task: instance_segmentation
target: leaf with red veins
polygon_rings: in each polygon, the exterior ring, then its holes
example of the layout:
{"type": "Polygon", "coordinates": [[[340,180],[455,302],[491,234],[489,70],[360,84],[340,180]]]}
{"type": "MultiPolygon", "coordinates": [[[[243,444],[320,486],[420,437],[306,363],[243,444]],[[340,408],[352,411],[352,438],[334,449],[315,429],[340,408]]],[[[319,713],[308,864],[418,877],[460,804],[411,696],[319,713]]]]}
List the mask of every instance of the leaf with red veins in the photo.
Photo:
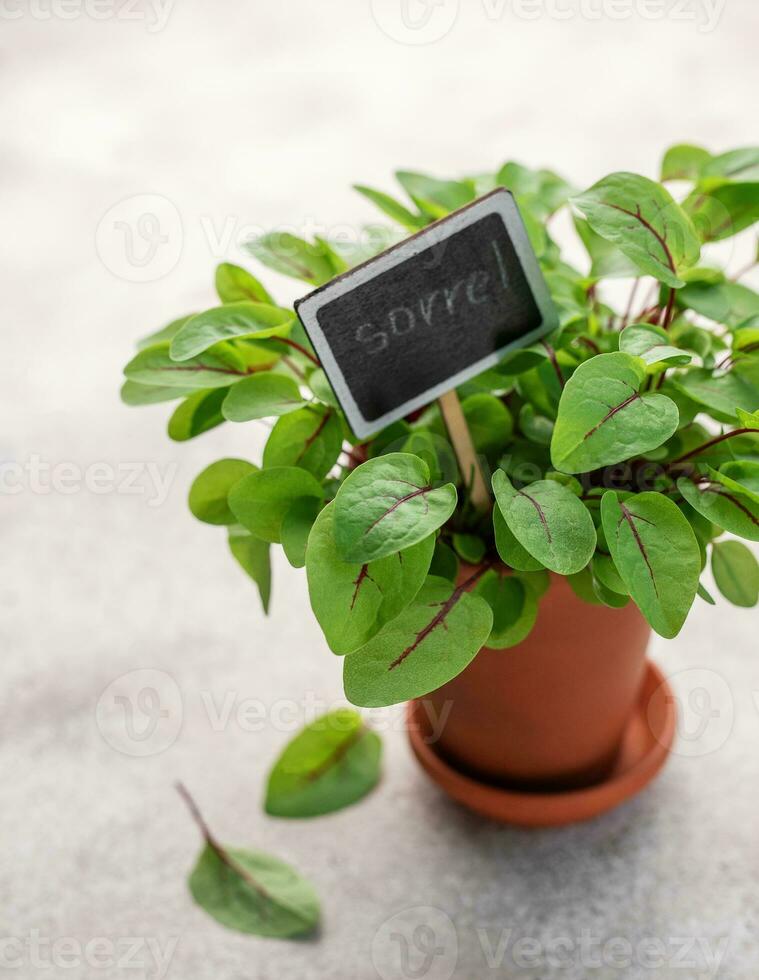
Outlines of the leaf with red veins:
{"type": "Polygon", "coordinates": [[[698,589],[701,561],[699,546],[691,525],[679,507],[665,495],[653,492],[626,496],[622,502],[615,492],[609,491],[602,497],[601,512],[603,527],[614,564],[630,594],[650,624],[660,635],[671,638],[679,632],[688,614],[698,589]]]}
{"type": "Polygon", "coordinates": [[[491,609],[485,600],[466,591],[486,569],[484,565],[468,582],[456,588],[447,580],[432,576],[428,577],[416,600],[361,649],[346,658],[344,668],[344,682],[346,697],[354,704],[365,706],[384,706],[419,697],[441,686],[462,671],[480,650],[490,634],[493,618],[491,609]]]}

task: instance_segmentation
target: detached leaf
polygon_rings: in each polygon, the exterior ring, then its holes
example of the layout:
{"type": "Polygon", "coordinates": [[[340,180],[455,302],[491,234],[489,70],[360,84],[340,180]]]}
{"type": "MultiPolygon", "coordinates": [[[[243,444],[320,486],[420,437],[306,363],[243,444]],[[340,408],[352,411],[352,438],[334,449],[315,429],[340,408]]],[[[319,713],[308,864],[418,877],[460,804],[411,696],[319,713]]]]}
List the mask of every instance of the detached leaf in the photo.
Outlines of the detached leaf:
{"type": "Polygon", "coordinates": [[[264,613],[268,614],[271,590],[270,544],[253,536],[244,528],[239,525],[231,525],[228,530],[228,542],[232,554],[240,566],[257,585],[264,613]]]}
{"type": "Polygon", "coordinates": [[[238,521],[255,536],[269,542],[279,542],[282,522],[293,503],[300,498],[311,497],[321,501],[325,495],[320,483],[307,471],[294,467],[278,467],[253,472],[234,485],[229,495],[229,506],[238,521]]]}
{"type": "Polygon", "coordinates": [[[639,388],[645,376],[644,364],[638,359],[622,351],[594,356],[579,366],[567,383],[562,394],[551,445],[551,457],[554,468],[569,473],[579,473],[610,465],[654,449],[663,444],[678,429],[679,417],[677,406],[667,396],[654,393],[639,394],[639,388]]]}
{"type": "Polygon", "coordinates": [[[307,470],[319,479],[324,478],[334,466],[342,449],[343,435],[341,420],[336,411],[320,406],[310,405],[281,417],[274,426],[264,448],[263,463],[265,468],[276,466],[297,466],[307,470]]]}
{"type": "Polygon", "coordinates": [[[605,178],[571,201],[583,212],[594,231],[615,245],[636,264],[639,270],[674,288],[680,288],[685,284],[681,273],[696,264],[700,255],[700,243],[690,218],[663,187],[647,178],[630,173],[615,173],[605,178]]]}
{"type": "Polygon", "coordinates": [[[189,494],[189,507],[192,513],[198,520],[215,525],[227,525],[235,523],[235,517],[228,505],[228,495],[233,486],[241,479],[249,474],[258,471],[256,466],[242,459],[228,458],[213,462],[197,476],[192,485],[189,494]]]}
{"type": "Polygon", "coordinates": [[[703,168],[712,158],[711,154],[705,149],[699,146],[684,144],[678,144],[668,149],[662,161],[661,174],[661,181],[676,180],[682,180],[697,181],[703,168]]]}
{"type": "Polygon", "coordinates": [[[647,365],[662,363],[678,366],[686,365],[692,361],[692,355],[686,351],[671,345],[669,334],[661,328],[650,324],[633,324],[622,330],[619,340],[619,348],[622,352],[639,357],[647,365]]]}
{"type": "Polygon", "coordinates": [[[230,361],[223,358],[213,351],[207,351],[180,364],[172,360],[169,354],[169,342],[164,342],[142,350],[125,366],[124,373],[128,379],[143,385],[159,386],[165,388],[174,387],[182,390],[180,394],[186,394],[194,390],[228,386],[246,375],[242,369],[233,366],[230,361]]]}
{"type": "Polygon", "coordinates": [[[229,389],[225,388],[198,391],[186,399],[176,408],[168,423],[168,436],[175,441],[186,441],[210,430],[225,422],[221,410],[221,406],[229,389]]]}
{"type": "Polygon", "coordinates": [[[390,453],[361,464],[343,482],[335,498],[334,531],[338,552],[345,561],[369,562],[388,555],[421,541],[446,522],[455,509],[457,500],[456,488],[450,483],[436,489],[430,484],[428,467],[419,457],[404,453],[390,453]]]}
{"type": "Polygon", "coordinates": [[[698,588],[701,565],[699,546],[690,524],[676,504],[660,493],[648,492],[629,496],[622,502],[614,491],[608,491],[602,498],[601,510],[604,530],[614,563],[631,596],[655,631],[670,639],[679,633],[691,607],[698,588]]]}
{"type": "Polygon", "coordinates": [[[260,281],[245,269],[235,264],[224,262],[217,266],[215,278],[215,286],[222,303],[231,303],[248,301],[273,305],[274,301],[260,281]]]}
{"type": "Polygon", "coordinates": [[[324,242],[309,243],[287,232],[272,232],[260,236],[246,243],[245,248],[256,258],[265,265],[280,273],[319,286],[330,280],[341,271],[336,268],[329,247],[324,242]]]}
{"type": "Polygon", "coordinates": [[[359,714],[351,709],[339,709],[321,717],[303,729],[287,746],[276,762],[269,776],[264,804],[266,812],[274,816],[297,818],[313,817],[336,811],[358,801],[374,788],[380,777],[381,740],[376,733],[367,728],[359,714]]]}
{"type": "Polygon", "coordinates": [[[709,521],[721,528],[748,540],[759,541],[759,504],[753,494],[737,489],[737,485],[711,468],[707,468],[708,473],[691,478],[682,478],[678,480],[677,486],[683,496],[692,507],[709,521]]]}
{"type": "Polygon", "coordinates": [[[499,470],[494,474],[492,483],[498,507],[508,527],[525,550],[549,569],[563,575],[571,575],[585,567],[593,555],[598,540],[590,512],[571,490],[553,480],[536,481],[520,490],[515,489],[504,472],[499,470]]]}
{"type": "Polygon", "coordinates": [[[717,586],[724,597],[733,604],[740,607],[753,608],[759,601],[759,564],[753,552],[740,542],[735,541],[715,542],[712,551],[712,569],[717,586]]]}
{"type": "Polygon", "coordinates": [[[320,913],[318,897],[311,884],[287,864],[275,857],[259,852],[226,847],[218,842],[207,827],[194,802],[183,787],[178,787],[203,835],[205,846],[189,879],[189,888],[195,902],[222,925],[239,932],[276,938],[287,938],[309,934],[317,927],[320,913]]]}
{"type": "Polygon", "coordinates": [[[434,535],[403,551],[368,563],[344,562],[339,555],[334,536],[334,504],[329,504],[318,516],[310,535],[306,552],[306,567],[311,605],[331,650],[337,654],[350,654],[369,641],[385,624],[395,618],[414,598],[423,584],[429,568],[435,543],[434,535]]]}
{"type": "Polygon", "coordinates": [[[490,607],[493,615],[493,624],[485,646],[492,649],[507,649],[520,643],[529,635],[536,621],[538,609],[538,595],[522,582],[519,577],[512,575],[503,575],[491,569],[478,583],[474,590],[474,594],[483,597],[490,607]]]}
{"type": "Polygon", "coordinates": [[[228,420],[234,422],[244,422],[256,419],[284,415],[302,407],[304,402],[297,384],[293,379],[284,375],[266,372],[252,375],[239,382],[231,388],[222,406],[223,415],[228,420]]]}
{"type": "Polygon", "coordinates": [[[243,301],[212,308],[189,319],[171,340],[170,355],[173,360],[183,362],[207,350],[215,344],[225,340],[240,339],[263,340],[274,337],[287,337],[295,317],[291,311],[258,302],[243,301]]]}
{"type": "Polygon", "coordinates": [[[490,606],[481,598],[466,592],[467,582],[456,588],[446,580],[429,577],[413,603],[362,648],[345,659],[343,678],[346,696],[354,704],[370,707],[386,706],[420,697],[441,686],[461,672],[480,650],[490,634],[493,618],[490,606]]]}

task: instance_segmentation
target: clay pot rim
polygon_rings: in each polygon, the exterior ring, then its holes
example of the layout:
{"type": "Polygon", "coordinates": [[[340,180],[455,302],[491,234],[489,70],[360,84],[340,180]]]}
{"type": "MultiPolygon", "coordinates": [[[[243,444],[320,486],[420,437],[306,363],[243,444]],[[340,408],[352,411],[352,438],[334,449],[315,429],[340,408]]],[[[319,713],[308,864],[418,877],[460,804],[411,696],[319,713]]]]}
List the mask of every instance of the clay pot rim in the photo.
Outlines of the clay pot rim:
{"type": "Polygon", "coordinates": [[[408,736],[415,756],[427,773],[447,794],[468,808],[498,821],[525,827],[554,827],[590,819],[612,809],[638,793],[655,778],[670,754],[676,730],[676,712],[674,696],[665,677],[656,665],[649,661],[640,696],[628,728],[643,716],[647,728],[655,722],[656,729],[649,728],[651,740],[647,750],[622,772],[612,772],[609,777],[590,787],[557,792],[515,791],[479,780],[456,769],[439,755],[423,737],[423,721],[419,720],[420,700],[409,701],[407,708],[408,736]],[[655,691],[661,690],[663,709],[658,719],[646,718],[646,709],[655,691]]]}

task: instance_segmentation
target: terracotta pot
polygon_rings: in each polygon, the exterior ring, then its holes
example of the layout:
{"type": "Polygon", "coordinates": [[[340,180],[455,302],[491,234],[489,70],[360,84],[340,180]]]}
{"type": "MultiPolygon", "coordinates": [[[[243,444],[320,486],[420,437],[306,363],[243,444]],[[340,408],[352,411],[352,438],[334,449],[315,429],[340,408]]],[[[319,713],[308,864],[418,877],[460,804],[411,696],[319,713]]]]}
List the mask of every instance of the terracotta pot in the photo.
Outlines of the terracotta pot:
{"type": "Polygon", "coordinates": [[[528,791],[554,792],[588,786],[601,781],[612,770],[623,736],[638,701],[646,671],[646,652],[651,630],[633,602],[621,610],[587,604],[575,595],[565,578],[553,575],[550,589],[542,599],[536,625],[524,643],[506,650],[483,649],[461,675],[423,699],[421,706],[430,719],[438,719],[442,728],[433,746],[435,753],[462,773],[487,782],[528,791]]]}

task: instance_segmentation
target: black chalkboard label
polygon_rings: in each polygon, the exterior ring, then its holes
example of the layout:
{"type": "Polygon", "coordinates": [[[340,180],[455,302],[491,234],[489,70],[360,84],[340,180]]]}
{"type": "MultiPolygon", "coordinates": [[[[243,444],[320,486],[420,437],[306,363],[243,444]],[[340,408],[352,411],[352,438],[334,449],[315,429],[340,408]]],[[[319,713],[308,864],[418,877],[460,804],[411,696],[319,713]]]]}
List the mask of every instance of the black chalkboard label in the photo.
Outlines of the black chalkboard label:
{"type": "Polygon", "coordinates": [[[296,310],[355,434],[363,439],[497,363],[509,350],[528,345],[557,326],[557,317],[514,199],[508,191],[499,189],[445,218],[323,286],[296,302],[296,310]]]}

